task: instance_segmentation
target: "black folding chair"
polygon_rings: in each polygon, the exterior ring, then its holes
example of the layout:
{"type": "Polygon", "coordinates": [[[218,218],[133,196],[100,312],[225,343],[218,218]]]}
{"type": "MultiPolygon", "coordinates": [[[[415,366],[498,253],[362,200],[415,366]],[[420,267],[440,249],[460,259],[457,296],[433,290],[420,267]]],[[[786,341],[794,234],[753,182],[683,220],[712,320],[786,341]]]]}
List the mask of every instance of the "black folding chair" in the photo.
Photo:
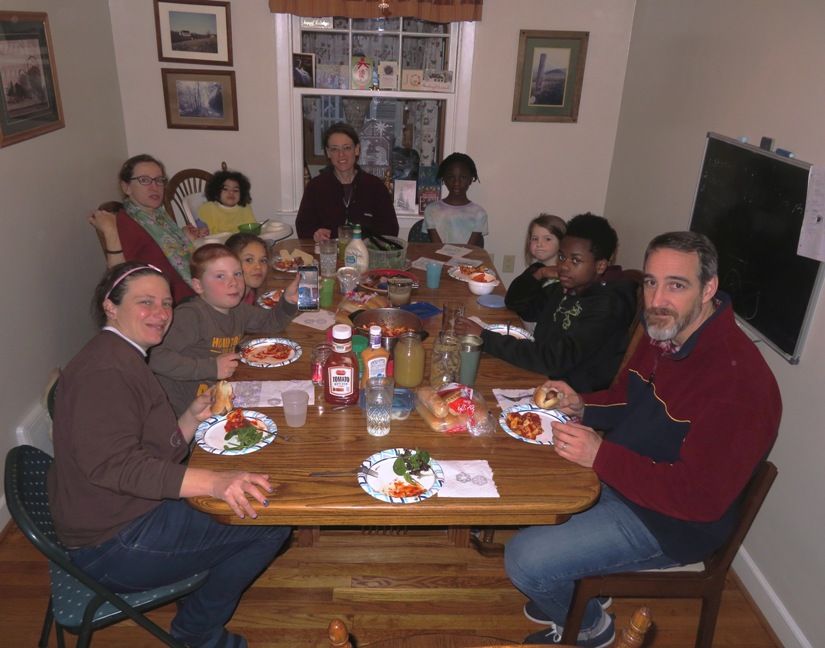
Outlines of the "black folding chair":
{"type": "Polygon", "coordinates": [[[12,517],[21,530],[37,549],[50,560],[51,593],[38,647],[43,648],[47,646],[52,624],[55,620],[58,647],[65,648],[63,629],[78,635],[77,648],[85,648],[90,645],[92,633],[96,630],[129,618],[167,645],[177,648],[185,648],[184,643],[176,639],[146,617],[143,613],[181,598],[198,588],[208,576],[207,570],[173,584],[135,593],[117,594],[104,587],[72,563],[64,547],[57,538],[50,512],[46,486],[46,475],[53,458],[35,447],[24,445],[11,449],[6,457],[4,482],[6,500],[12,517]]]}

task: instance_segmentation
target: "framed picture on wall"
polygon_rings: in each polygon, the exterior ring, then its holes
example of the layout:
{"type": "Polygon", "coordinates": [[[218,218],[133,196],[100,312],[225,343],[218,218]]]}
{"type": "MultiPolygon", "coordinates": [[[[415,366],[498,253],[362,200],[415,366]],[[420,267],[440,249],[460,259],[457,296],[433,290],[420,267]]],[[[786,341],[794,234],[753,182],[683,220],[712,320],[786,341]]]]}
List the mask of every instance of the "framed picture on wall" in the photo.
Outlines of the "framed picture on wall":
{"type": "Polygon", "coordinates": [[[0,147],[8,146],[65,127],[47,13],[35,13],[0,11],[0,81],[2,85],[2,96],[0,100],[0,147]]]}
{"type": "Polygon", "coordinates": [[[194,63],[209,63],[215,65],[232,65],[232,47],[230,9],[229,2],[221,2],[210,0],[178,0],[174,2],[163,0],[154,0],[155,19],[159,61],[194,63]]]}
{"type": "Polygon", "coordinates": [[[226,130],[238,130],[237,101],[234,71],[221,71],[165,68],[161,70],[168,128],[226,130]]]}
{"type": "Polygon", "coordinates": [[[579,106],[582,88],[589,32],[545,31],[521,30],[517,64],[512,117],[512,121],[577,122],[579,106]]]}

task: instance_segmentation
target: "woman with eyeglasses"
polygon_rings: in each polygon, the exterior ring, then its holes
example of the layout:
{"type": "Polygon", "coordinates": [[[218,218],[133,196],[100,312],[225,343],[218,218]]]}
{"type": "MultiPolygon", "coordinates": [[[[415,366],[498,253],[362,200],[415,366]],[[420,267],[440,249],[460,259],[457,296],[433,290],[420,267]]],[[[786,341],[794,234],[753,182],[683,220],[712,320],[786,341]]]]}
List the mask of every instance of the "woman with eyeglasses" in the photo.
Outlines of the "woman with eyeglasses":
{"type": "Polygon", "coordinates": [[[88,220],[104,236],[107,267],[112,267],[124,261],[140,261],[153,264],[161,270],[170,282],[175,304],[195,295],[191,287],[190,258],[194,249],[192,243],[199,235],[198,229],[188,224],[183,231],[167,213],[163,205],[165,186],[168,181],[163,164],[150,155],[142,154],[130,158],[123,164],[118,175],[125,198],[117,214],[101,210],[94,211],[88,220]]]}
{"type": "Polygon", "coordinates": [[[393,199],[382,180],[360,169],[357,163],[360,152],[360,142],[357,132],[348,124],[340,122],[329,127],[323,135],[322,142],[330,164],[307,184],[296,219],[296,228],[299,238],[313,238],[316,242],[336,237],[338,227],[348,222],[360,225],[371,233],[396,236],[400,230],[393,204],[393,199]]]}

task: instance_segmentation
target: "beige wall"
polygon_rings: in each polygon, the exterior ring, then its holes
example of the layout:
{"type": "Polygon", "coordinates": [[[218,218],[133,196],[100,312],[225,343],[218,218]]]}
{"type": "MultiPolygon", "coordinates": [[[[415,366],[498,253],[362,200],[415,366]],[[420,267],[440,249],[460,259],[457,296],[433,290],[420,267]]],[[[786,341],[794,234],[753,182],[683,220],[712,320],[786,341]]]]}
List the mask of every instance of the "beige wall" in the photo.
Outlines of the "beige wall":
{"type": "MultiPolygon", "coordinates": [[[[625,257],[641,259],[646,241],[659,232],[687,228],[707,130],[735,137],[746,136],[756,144],[763,135],[775,138],[778,146],[795,152],[799,159],[819,164],[825,162],[825,86],[821,83],[825,44],[820,34],[825,23],[825,4],[817,2],[776,2],[772,0],[693,0],[638,0],[618,133],[607,198],[607,213],[626,215],[623,231],[625,257]]],[[[791,366],[769,349],[763,351],[779,382],[783,399],[784,412],[779,438],[771,456],[780,474],[734,566],[786,646],[824,646],[825,634],[820,602],[825,574],[822,522],[825,517],[822,477],[825,437],[819,428],[825,416],[825,404],[820,393],[825,382],[825,314],[820,307],[816,313],[799,366],[791,366]]]]}
{"type": "MultiPolygon", "coordinates": [[[[0,457],[15,444],[15,427],[38,402],[52,368],[66,363],[94,331],[87,311],[92,291],[103,270],[103,258],[97,240],[84,217],[93,206],[116,193],[115,175],[126,149],[108,6],[99,0],[18,0],[12,4],[16,10],[48,13],[65,118],[66,128],[0,150],[0,190],[2,194],[2,235],[0,241],[3,279],[0,283],[0,367],[0,408],[4,421],[0,437],[0,457]]],[[[6,509],[0,505],[0,528],[8,520],[6,509]]]]}

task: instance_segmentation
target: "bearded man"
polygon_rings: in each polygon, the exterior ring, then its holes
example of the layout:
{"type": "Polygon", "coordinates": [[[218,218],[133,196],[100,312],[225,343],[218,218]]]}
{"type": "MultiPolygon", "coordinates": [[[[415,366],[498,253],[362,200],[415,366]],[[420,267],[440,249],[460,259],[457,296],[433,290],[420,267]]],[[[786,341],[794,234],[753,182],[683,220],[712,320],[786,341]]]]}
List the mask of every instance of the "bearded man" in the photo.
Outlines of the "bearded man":
{"type": "MultiPolygon", "coordinates": [[[[531,599],[524,607],[527,618],[550,627],[529,636],[524,643],[559,643],[576,579],[591,575],[667,567],[696,562],[709,556],[729,537],[738,514],[741,493],[774,444],[781,416],[781,398],[775,379],[755,344],[737,327],[729,296],[718,291],[718,255],[709,238],[694,232],[672,232],[655,237],[646,250],[644,266],[645,334],[616,385],[605,391],[579,396],[561,381],[549,381],[543,385],[562,393],[561,410],[583,420],[553,426],[555,451],[563,458],[594,469],[602,484],[601,498],[594,506],[558,526],[532,527],[522,531],[506,545],[505,562],[510,581],[531,599]]],[[[597,648],[610,645],[614,638],[613,619],[602,608],[605,602],[594,598],[588,604],[577,645],[597,648]]]]}

